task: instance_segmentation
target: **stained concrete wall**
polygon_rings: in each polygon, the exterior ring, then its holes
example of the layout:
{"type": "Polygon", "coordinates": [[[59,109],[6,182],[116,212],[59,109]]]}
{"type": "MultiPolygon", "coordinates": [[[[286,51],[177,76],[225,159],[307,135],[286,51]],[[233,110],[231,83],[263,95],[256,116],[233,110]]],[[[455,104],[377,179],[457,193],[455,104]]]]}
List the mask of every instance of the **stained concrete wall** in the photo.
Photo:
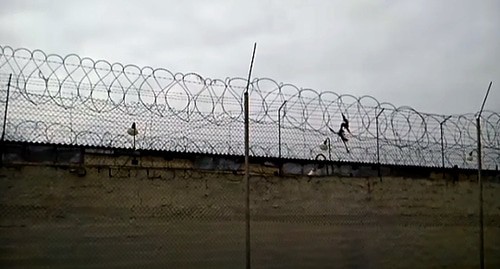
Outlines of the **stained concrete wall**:
{"type": "MultiPolygon", "coordinates": [[[[244,268],[245,256],[245,185],[239,169],[223,171],[193,169],[194,161],[141,156],[139,166],[131,165],[131,157],[87,153],[76,164],[38,163],[19,160],[4,164],[0,171],[0,264],[2,268],[36,268],[40,267],[63,268],[139,268],[244,268]]],[[[478,235],[478,185],[472,176],[462,175],[459,182],[453,184],[436,173],[431,178],[383,176],[375,177],[328,176],[324,177],[290,176],[280,177],[272,176],[276,168],[263,165],[253,165],[251,181],[251,236],[253,268],[456,268],[475,267],[479,264],[478,235]]],[[[485,257],[488,268],[497,268],[500,263],[500,183],[489,181],[484,184],[485,242],[485,257]]]]}

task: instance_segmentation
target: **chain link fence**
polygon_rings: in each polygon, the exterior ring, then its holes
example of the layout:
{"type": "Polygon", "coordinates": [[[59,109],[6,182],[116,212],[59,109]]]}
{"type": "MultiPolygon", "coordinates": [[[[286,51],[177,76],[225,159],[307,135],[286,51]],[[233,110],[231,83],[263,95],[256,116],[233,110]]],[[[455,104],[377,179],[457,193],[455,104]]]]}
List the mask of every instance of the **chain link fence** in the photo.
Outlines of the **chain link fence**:
{"type": "MultiPolygon", "coordinates": [[[[195,74],[181,74],[162,69],[96,61],[76,55],[60,56],[37,50],[17,49],[2,45],[0,49],[0,109],[4,110],[0,178],[0,268],[244,268],[246,255],[245,186],[243,179],[243,94],[246,80],[241,78],[207,79],[195,74]],[[139,135],[131,136],[126,131],[135,122],[139,135]]],[[[250,245],[252,268],[475,268],[479,262],[478,186],[475,172],[467,169],[475,167],[476,130],[475,115],[431,115],[377,101],[371,97],[356,97],[301,88],[267,79],[254,79],[250,85],[250,151],[252,157],[250,183],[250,245]],[[338,134],[331,133],[342,123],[342,113],[348,118],[351,133],[346,148],[338,134]]],[[[490,111],[483,113],[484,175],[484,231],[485,261],[488,268],[500,266],[500,211],[498,165],[500,157],[500,114],[490,111]]]]}
{"type": "MultiPolygon", "coordinates": [[[[126,134],[126,129],[135,122],[139,131],[136,143],[137,149],[218,154],[243,155],[243,96],[246,80],[241,78],[211,79],[192,73],[187,74],[175,73],[163,68],[142,67],[91,59],[73,54],[65,56],[49,54],[39,50],[17,49],[0,45],[0,103],[5,115],[5,140],[44,143],[125,148],[132,147],[131,137],[126,134]],[[10,94],[7,101],[7,90],[10,94]]],[[[250,156],[312,160],[323,151],[318,146],[328,141],[328,159],[339,161],[451,168],[455,165],[461,168],[473,168],[476,162],[468,162],[469,154],[474,155],[477,139],[475,121],[476,115],[437,115],[422,113],[408,107],[396,107],[392,104],[381,102],[370,96],[356,97],[347,94],[341,95],[328,91],[320,92],[262,78],[250,82],[250,156]],[[350,128],[346,147],[337,131],[343,120],[342,114],[348,120],[350,128]]],[[[498,166],[500,158],[500,116],[498,112],[486,111],[482,114],[483,168],[494,169],[498,166]]]]}

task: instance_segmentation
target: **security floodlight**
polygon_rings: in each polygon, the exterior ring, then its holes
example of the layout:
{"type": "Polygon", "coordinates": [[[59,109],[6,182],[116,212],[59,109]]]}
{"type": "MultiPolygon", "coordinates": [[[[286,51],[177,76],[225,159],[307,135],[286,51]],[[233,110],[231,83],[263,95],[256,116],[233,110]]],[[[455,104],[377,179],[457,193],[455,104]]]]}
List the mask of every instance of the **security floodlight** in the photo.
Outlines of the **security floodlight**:
{"type": "Polygon", "coordinates": [[[133,147],[134,155],[132,160],[132,164],[135,165],[139,164],[138,163],[138,159],[137,161],[135,154],[136,148],[136,137],[138,133],[138,131],[136,127],[136,123],[134,122],[133,122],[130,128],[127,129],[127,133],[131,136],[133,137],[133,147]]]}
{"type": "Polygon", "coordinates": [[[328,140],[326,140],[321,144],[320,144],[319,148],[324,151],[328,150],[328,140]]]}
{"type": "Polygon", "coordinates": [[[329,160],[331,160],[331,141],[329,137],[327,137],[322,144],[319,145],[319,148],[323,151],[327,151],[328,149],[329,156],[329,160]]]}
{"type": "Polygon", "coordinates": [[[132,125],[127,131],[128,134],[135,137],[138,133],[138,130],[136,128],[136,124],[135,121],[132,125]]]}
{"type": "Polygon", "coordinates": [[[471,151],[467,154],[466,155],[466,159],[468,162],[472,162],[474,159],[473,153],[474,151],[475,150],[471,151]]]}

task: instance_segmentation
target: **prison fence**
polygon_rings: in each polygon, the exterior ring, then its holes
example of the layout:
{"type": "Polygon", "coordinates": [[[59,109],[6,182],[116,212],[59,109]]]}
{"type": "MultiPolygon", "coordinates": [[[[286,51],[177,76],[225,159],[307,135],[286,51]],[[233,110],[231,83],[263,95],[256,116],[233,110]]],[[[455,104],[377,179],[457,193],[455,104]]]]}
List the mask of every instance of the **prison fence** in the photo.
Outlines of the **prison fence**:
{"type": "MultiPolygon", "coordinates": [[[[6,46],[0,46],[0,100],[4,115],[4,140],[13,141],[122,148],[133,147],[133,138],[125,132],[135,122],[138,132],[135,144],[137,149],[229,155],[244,155],[244,129],[243,96],[247,80],[243,78],[210,79],[194,73],[176,73],[163,68],[141,67],[92,59],[74,54],[63,56],[46,53],[40,50],[16,49],[6,46]]],[[[357,97],[347,94],[306,89],[265,78],[255,78],[249,84],[250,108],[250,156],[275,157],[291,159],[313,159],[321,153],[334,161],[441,167],[471,168],[475,166],[477,139],[475,114],[453,115],[438,115],[419,112],[409,107],[397,107],[389,103],[381,102],[370,96],[357,97]],[[349,120],[347,149],[339,136],[329,129],[337,131],[343,121],[342,114],[349,120]]],[[[496,169],[500,158],[500,113],[486,110],[482,115],[483,168],[496,169]]]]}
{"type": "MultiPolygon", "coordinates": [[[[477,176],[467,169],[446,169],[446,180],[429,180],[436,167],[476,167],[476,115],[433,115],[381,102],[370,96],[357,97],[302,88],[268,79],[253,79],[249,85],[250,107],[250,155],[264,162],[252,162],[248,189],[243,176],[244,130],[243,96],[247,82],[245,78],[209,79],[196,74],[174,73],[166,69],[126,65],[72,55],[62,56],[41,51],[0,46],[0,104],[2,131],[2,161],[0,168],[0,268],[245,268],[247,256],[253,268],[469,268],[479,265],[479,213],[477,176]],[[318,162],[313,160],[319,156],[332,161],[329,176],[305,176],[318,162]],[[384,172],[381,179],[372,168],[379,163],[398,166],[407,176],[384,172]],[[336,133],[343,121],[342,113],[349,122],[347,149],[336,133]],[[265,160],[284,160],[285,168],[299,172],[276,176],[276,165],[265,160]],[[249,206],[245,204],[248,190],[249,206]]],[[[487,267],[499,268],[500,208],[498,196],[499,184],[488,170],[484,178],[484,256],[487,267]]],[[[486,110],[481,117],[484,167],[494,171],[500,160],[500,114],[486,110]]]]}

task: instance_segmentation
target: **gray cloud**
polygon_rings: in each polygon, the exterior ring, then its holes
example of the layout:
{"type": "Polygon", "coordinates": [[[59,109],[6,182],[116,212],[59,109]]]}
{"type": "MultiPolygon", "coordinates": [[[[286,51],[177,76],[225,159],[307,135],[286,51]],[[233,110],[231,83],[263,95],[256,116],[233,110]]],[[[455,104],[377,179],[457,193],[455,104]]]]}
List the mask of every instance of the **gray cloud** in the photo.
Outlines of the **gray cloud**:
{"type": "Polygon", "coordinates": [[[167,68],[179,72],[196,72],[208,77],[221,78],[236,76],[246,76],[253,42],[259,42],[254,73],[256,77],[268,77],[302,87],[357,95],[372,95],[380,101],[387,101],[399,106],[408,105],[422,111],[434,113],[466,113],[478,110],[489,80],[495,81],[486,108],[500,112],[500,66],[498,62],[500,55],[500,2],[494,0],[474,1],[291,1],[88,1],[4,1],[0,17],[0,37],[2,44],[16,47],[39,48],[49,53],[67,54],[73,53],[98,59],[167,68]]]}

